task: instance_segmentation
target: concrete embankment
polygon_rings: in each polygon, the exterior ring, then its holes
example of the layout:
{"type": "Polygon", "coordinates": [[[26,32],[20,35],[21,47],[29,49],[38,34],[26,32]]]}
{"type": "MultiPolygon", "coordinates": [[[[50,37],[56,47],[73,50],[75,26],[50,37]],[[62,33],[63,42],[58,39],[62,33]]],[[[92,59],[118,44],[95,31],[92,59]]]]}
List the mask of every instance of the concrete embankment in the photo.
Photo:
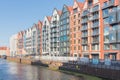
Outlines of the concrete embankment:
{"type": "Polygon", "coordinates": [[[94,76],[96,76],[109,79],[110,80],[110,79],[115,80],[119,80],[120,78],[119,73],[120,75],[120,70],[114,70],[106,68],[101,68],[103,67],[99,68],[86,65],[80,65],[82,64],[77,65],[79,64],[64,63],[56,61],[50,61],[42,60],[36,61],[28,59],[15,58],[11,57],[7,57],[7,60],[10,61],[21,63],[25,64],[36,65],[47,67],[48,67],[53,70],[59,70],[68,71],[75,72],[79,73],[86,74],[94,76]]]}
{"type": "Polygon", "coordinates": [[[11,57],[7,57],[7,60],[10,61],[16,62],[19,63],[27,64],[31,64],[32,62],[32,60],[28,59],[23,59],[25,58],[20,59],[22,58],[11,57]]]}

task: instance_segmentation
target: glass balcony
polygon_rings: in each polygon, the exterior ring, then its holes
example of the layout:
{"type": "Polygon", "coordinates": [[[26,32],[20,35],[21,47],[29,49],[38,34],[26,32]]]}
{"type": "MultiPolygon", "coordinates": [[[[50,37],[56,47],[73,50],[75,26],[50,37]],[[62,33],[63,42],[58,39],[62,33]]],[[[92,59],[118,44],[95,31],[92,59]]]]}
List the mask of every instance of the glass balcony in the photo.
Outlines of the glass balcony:
{"type": "Polygon", "coordinates": [[[110,43],[116,43],[117,41],[117,31],[112,31],[111,29],[109,37],[110,41],[110,43]]]}
{"type": "Polygon", "coordinates": [[[114,24],[117,23],[117,12],[111,12],[109,15],[109,22],[110,24],[114,24]]]}
{"type": "Polygon", "coordinates": [[[81,23],[84,24],[82,23],[87,23],[88,19],[86,18],[84,19],[82,19],[81,23]]]}
{"type": "Polygon", "coordinates": [[[99,35],[99,31],[94,31],[92,34],[92,36],[98,36],[99,35]]]}
{"type": "Polygon", "coordinates": [[[88,27],[86,26],[82,26],[81,30],[83,31],[88,29],[88,27]]]}
{"type": "Polygon", "coordinates": [[[88,12],[90,11],[87,10],[83,11],[83,12],[81,16],[83,17],[88,15],[90,13],[88,12]]]}
{"type": "Polygon", "coordinates": [[[105,5],[101,8],[104,9],[114,6],[114,0],[109,1],[106,5],[105,5]]]}
{"type": "Polygon", "coordinates": [[[88,37],[88,34],[82,34],[81,36],[82,38],[87,37],[88,37]]]}
{"type": "Polygon", "coordinates": [[[88,41],[86,40],[82,40],[82,44],[88,44],[88,41]]]}
{"type": "Polygon", "coordinates": [[[99,10],[99,6],[96,6],[92,8],[91,11],[92,12],[100,11],[99,10]]]}
{"type": "Polygon", "coordinates": [[[92,42],[92,44],[94,44],[99,43],[99,39],[94,39],[92,42]]]}
{"type": "Polygon", "coordinates": [[[99,26],[99,22],[95,22],[97,23],[93,23],[92,28],[100,27],[99,26]]]}
{"type": "Polygon", "coordinates": [[[93,15],[91,19],[92,20],[100,19],[99,18],[99,14],[95,15],[93,15]]]}
{"type": "Polygon", "coordinates": [[[120,42],[120,29],[118,29],[117,34],[117,42],[120,42]]]}

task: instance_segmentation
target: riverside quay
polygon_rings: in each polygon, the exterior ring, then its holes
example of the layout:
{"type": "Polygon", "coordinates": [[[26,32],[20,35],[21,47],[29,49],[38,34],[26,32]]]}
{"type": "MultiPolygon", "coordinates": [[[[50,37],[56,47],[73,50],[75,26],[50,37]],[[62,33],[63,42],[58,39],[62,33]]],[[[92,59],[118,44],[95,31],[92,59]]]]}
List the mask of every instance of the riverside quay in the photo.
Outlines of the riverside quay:
{"type": "Polygon", "coordinates": [[[54,8],[51,15],[49,16],[45,16],[43,20],[44,21],[39,21],[33,25],[29,29],[21,31],[15,34],[10,37],[10,56],[18,56],[20,57],[27,56],[31,57],[36,56],[47,56],[52,57],[50,56],[59,57],[76,57],[78,58],[83,57],[91,59],[97,59],[102,60],[109,59],[114,61],[119,60],[120,60],[120,0],[84,0],[84,2],[80,2],[76,0],[72,1],[74,2],[72,6],[64,5],[63,6],[61,10],[56,10],[58,9],[54,8]]]}

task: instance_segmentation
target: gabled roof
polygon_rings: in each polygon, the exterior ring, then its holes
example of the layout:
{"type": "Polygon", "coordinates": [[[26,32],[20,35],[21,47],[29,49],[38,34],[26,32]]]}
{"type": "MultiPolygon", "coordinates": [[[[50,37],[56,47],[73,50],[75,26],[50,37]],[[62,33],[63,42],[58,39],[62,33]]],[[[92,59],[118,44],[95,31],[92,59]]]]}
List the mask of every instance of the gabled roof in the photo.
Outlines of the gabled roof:
{"type": "Polygon", "coordinates": [[[69,12],[72,12],[73,8],[72,6],[66,6],[69,12]]]}
{"type": "Polygon", "coordinates": [[[61,10],[57,10],[58,14],[61,15],[62,13],[62,11],[61,10]]]}
{"type": "Polygon", "coordinates": [[[77,2],[79,7],[82,9],[84,5],[85,4],[81,2],[77,2]]]}
{"type": "Polygon", "coordinates": [[[1,47],[0,46],[0,50],[7,50],[7,47],[3,47],[5,46],[1,47]]]}
{"type": "Polygon", "coordinates": [[[51,16],[47,16],[48,21],[50,22],[51,20],[51,16]]]}

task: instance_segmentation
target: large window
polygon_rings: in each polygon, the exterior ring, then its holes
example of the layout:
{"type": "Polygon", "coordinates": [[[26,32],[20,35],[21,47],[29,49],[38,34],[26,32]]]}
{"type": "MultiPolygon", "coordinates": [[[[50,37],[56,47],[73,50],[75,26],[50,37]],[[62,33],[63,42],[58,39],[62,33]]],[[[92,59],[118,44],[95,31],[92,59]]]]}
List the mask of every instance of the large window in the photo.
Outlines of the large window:
{"type": "Polygon", "coordinates": [[[108,44],[104,44],[104,50],[109,50],[110,49],[110,45],[108,44]]]}
{"type": "Polygon", "coordinates": [[[95,44],[93,45],[92,46],[92,50],[99,50],[99,44],[95,44]]]}
{"type": "Polygon", "coordinates": [[[104,28],[104,35],[109,35],[109,27],[107,26],[105,27],[104,28]]]}
{"type": "Polygon", "coordinates": [[[110,34],[110,42],[116,42],[116,31],[111,31],[110,34]]]}
{"type": "Polygon", "coordinates": [[[109,22],[109,18],[105,18],[104,20],[104,24],[108,24],[109,22]]]}
{"type": "Polygon", "coordinates": [[[77,13],[77,8],[76,8],[74,9],[73,10],[74,14],[77,13]]]}
{"type": "Polygon", "coordinates": [[[107,16],[109,12],[108,9],[104,9],[106,10],[103,10],[103,17],[106,17],[107,16]]]}
{"type": "Polygon", "coordinates": [[[114,50],[118,49],[118,48],[117,44],[112,44],[112,49],[114,50]]]}
{"type": "Polygon", "coordinates": [[[116,17],[117,19],[116,14],[117,13],[111,13],[109,16],[109,23],[115,23],[116,21],[116,17]]]}

